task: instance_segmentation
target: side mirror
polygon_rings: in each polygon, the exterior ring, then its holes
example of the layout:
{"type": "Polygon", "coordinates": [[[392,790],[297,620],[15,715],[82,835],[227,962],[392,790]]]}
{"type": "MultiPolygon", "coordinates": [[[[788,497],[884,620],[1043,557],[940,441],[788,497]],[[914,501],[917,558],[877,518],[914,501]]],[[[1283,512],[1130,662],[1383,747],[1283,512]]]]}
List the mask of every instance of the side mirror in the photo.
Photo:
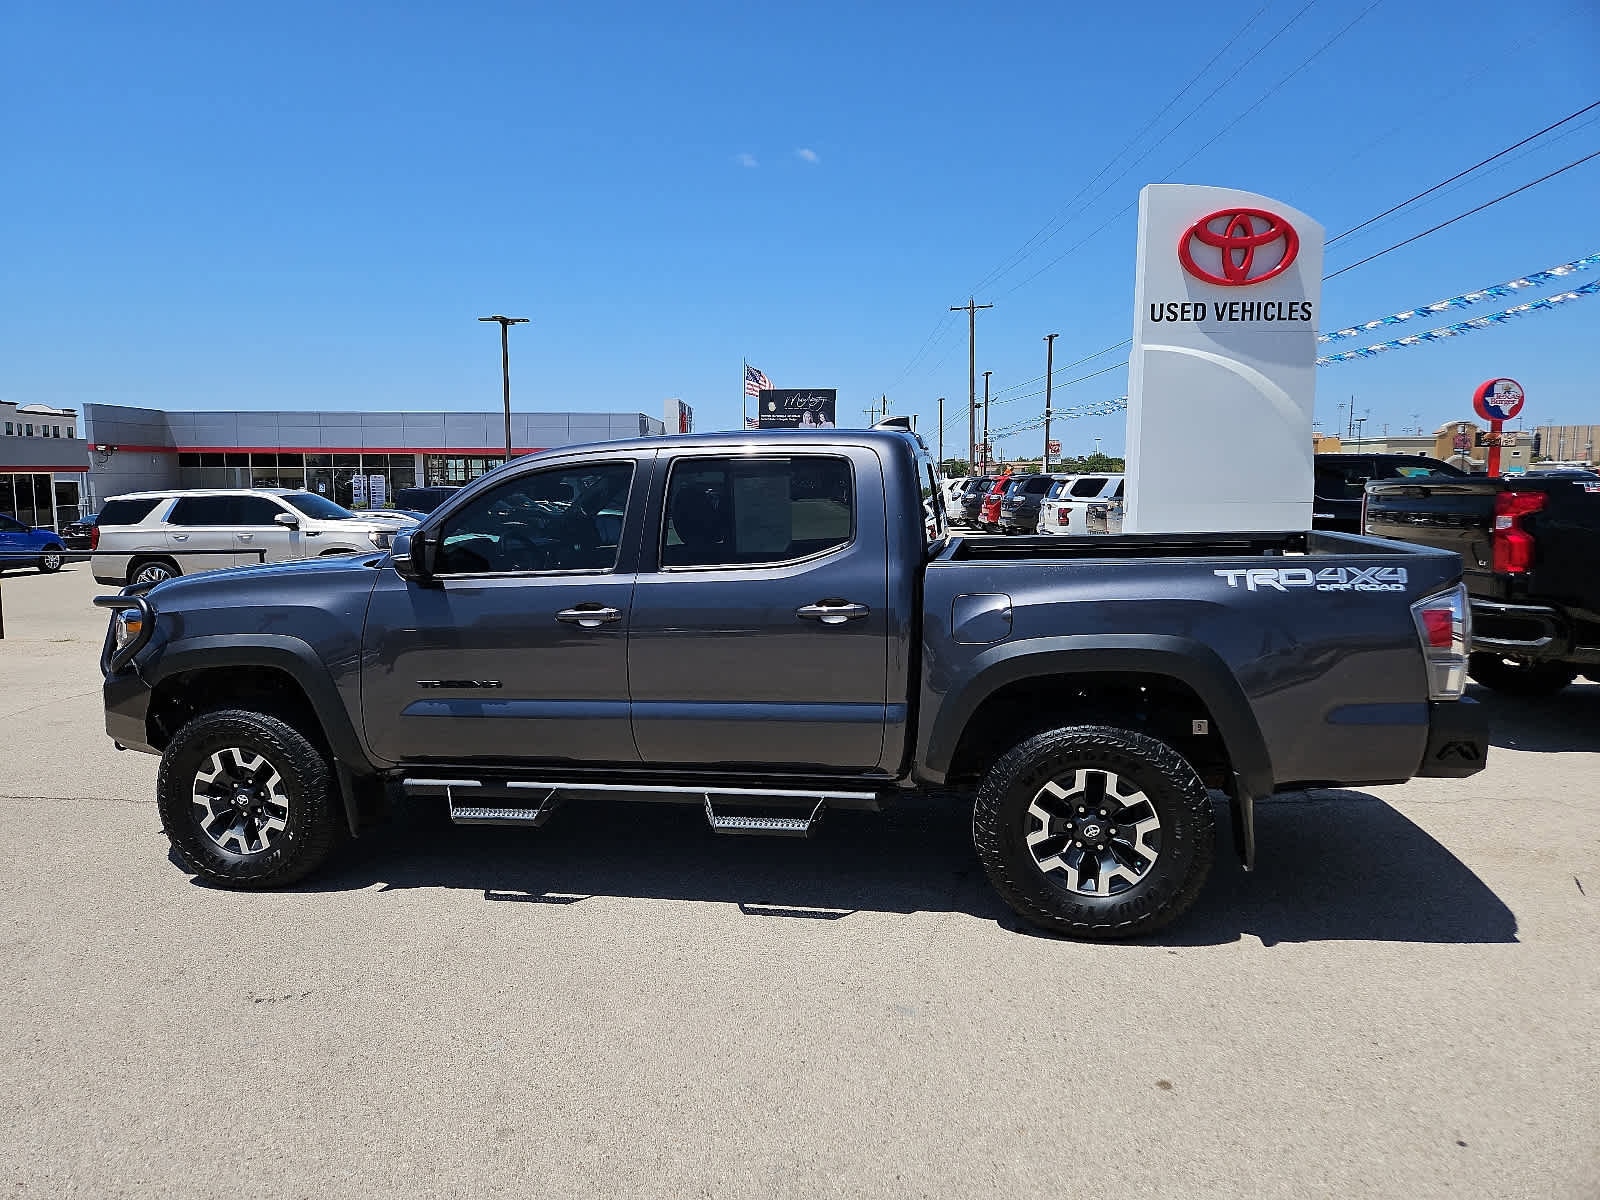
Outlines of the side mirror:
{"type": "Polygon", "coordinates": [[[292,530],[297,530],[300,526],[300,521],[295,515],[285,512],[281,512],[275,515],[274,520],[275,524],[288,528],[292,530]]]}
{"type": "Polygon", "coordinates": [[[395,535],[390,548],[390,563],[401,577],[412,580],[427,581],[433,576],[436,544],[429,536],[418,530],[405,530],[395,535]]]}

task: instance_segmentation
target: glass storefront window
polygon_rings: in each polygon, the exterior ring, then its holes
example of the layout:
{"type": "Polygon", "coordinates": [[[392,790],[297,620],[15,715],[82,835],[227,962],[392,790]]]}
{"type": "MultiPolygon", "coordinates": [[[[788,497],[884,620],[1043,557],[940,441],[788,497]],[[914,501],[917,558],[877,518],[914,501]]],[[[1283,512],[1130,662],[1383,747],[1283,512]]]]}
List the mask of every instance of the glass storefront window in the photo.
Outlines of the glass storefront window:
{"type": "MultiPolygon", "coordinates": [[[[53,509],[55,486],[51,474],[0,474],[0,512],[28,526],[56,527],[53,509]]],[[[76,505],[76,483],[60,485],[72,489],[74,510],[76,505]]],[[[76,517],[75,510],[67,519],[76,517]]]]}

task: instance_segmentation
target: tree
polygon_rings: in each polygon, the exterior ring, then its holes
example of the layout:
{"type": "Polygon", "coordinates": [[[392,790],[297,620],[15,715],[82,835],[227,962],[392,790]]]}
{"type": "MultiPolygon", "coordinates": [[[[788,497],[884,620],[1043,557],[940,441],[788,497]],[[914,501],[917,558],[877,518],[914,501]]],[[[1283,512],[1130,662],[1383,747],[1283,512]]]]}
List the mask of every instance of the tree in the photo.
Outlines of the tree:
{"type": "Polygon", "coordinates": [[[951,458],[947,458],[940,463],[940,471],[945,478],[959,478],[968,476],[972,474],[971,464],[966,460],[951,458]]]}

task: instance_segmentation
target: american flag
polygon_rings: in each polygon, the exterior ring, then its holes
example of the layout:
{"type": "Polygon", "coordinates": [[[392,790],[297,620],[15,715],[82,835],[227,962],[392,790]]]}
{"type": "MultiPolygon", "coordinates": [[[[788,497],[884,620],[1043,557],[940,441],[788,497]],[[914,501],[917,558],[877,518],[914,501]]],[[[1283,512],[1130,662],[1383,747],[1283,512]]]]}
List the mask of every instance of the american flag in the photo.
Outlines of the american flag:
{"type": "Polygon", "coordinates": [[[753,397],[758,396],[760,390],[772,388],[772,384],[766,375],[755,367],[745,364],[745,372],[744,395],[753,397]]]}

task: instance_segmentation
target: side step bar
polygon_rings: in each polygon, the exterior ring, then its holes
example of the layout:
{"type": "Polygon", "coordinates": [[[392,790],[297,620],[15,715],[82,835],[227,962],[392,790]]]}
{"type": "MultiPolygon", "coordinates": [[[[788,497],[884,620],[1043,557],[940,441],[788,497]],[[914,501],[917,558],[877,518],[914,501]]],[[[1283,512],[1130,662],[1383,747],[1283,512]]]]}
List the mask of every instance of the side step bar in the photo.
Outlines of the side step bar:
{"type": "Polygon", "coordinates": [[[710,829],[718,833],[806,837],[817,827],[830,801],[852,807],[874,807],[878,801],[876,792],[818,789],[710,788],[702,786],[609,784],[494,779],[409,777],[402,780],[403,790],[412,795],[442,795],[448,803],[451,820],[456,824],[543,825],[563,799],[585,797],[701,803],[710,829]],[[726,810],[730,806],[769,806],[802,810],[795,816],[741,815],[726,810]],[[718,811],[716,801],[724,802],[724,811],[718,811]]]}

